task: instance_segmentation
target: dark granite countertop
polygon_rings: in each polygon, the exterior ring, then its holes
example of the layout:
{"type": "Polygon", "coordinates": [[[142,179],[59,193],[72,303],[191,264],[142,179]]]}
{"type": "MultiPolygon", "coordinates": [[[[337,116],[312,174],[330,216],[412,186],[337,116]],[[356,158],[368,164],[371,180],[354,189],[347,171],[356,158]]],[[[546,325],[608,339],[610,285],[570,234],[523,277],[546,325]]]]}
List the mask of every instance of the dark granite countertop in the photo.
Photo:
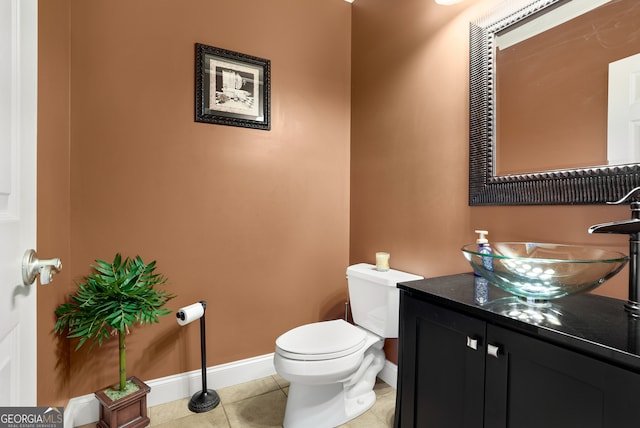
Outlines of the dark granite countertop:
{"type": "Polygon", "coordinates": [[[544,307],[540,307],[533,311],[516,298],[493,286],[489,285],[489,301],[482,305],[474,303],[474,277],[472,273],[467,273],[399,283],[398,288],[421,299],[465,313],[493,324],[508,328],[551,342],[570,348],[640,373],[640,319],[630,317],[624,309],[624,301],[588,293],[554,300],[544,307]]]}

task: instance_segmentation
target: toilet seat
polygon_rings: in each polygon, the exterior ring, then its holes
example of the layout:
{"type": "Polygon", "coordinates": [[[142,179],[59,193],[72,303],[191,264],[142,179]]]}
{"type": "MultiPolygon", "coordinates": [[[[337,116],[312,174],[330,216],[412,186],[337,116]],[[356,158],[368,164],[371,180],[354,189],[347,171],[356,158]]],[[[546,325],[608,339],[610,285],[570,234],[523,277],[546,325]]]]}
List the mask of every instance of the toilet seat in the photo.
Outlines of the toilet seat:
{"type": "Polygon", "coordinates": [[[365,331],[342,320],[334,320],[308,324],[297,327],[281,335],[276,341],[276,352],[286,358],[294,360],[315,361],[339,358],[356,352],[365,345],[367,335],[365,331]]]}

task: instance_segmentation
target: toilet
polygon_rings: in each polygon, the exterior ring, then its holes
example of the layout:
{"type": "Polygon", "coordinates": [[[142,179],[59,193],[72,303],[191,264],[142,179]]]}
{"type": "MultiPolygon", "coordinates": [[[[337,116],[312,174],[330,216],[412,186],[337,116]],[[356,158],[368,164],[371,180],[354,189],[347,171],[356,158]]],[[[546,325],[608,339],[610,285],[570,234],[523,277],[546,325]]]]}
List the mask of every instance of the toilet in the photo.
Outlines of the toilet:
{"type": "Polygon", "coordinates": [[[384,272],[377,271],[375,265],[362,263],[347,267],[347,276],[351,308],[355,325],[340,319],[313,323],[296,327],[277,338],[274,362],[276,372],[290,383],[283,426],[287,428],[331,428],[343,424],[368,410],[376,401],[374,387],[377,375],[385,365],[384,338],[398,338],[399,292],[395,285],[399,282],[423,279],[419,276],[391,269],[384,272]]]}

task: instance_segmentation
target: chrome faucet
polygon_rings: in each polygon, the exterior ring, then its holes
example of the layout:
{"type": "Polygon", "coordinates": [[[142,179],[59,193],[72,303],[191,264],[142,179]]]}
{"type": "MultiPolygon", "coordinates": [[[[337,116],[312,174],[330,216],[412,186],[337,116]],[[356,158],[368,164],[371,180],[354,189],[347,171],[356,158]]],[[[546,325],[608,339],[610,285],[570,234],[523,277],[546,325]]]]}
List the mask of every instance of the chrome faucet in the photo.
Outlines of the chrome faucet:
{"type": "Polygon", "coordinates": [[[588,233],[602,233],[625,234],[629,234],[629,297],[624,306],[628,313],[634,317],[640,317],[640,287],[638,281],[640,281],[640,201],[637,200],[640,195],[640,187],[636,187],[621,199],[615,202],[607,202],[608,204],[615,205],[630,201],[631,218],[627,220],[606,223],[594,225],[588,229],[588,233]]]}

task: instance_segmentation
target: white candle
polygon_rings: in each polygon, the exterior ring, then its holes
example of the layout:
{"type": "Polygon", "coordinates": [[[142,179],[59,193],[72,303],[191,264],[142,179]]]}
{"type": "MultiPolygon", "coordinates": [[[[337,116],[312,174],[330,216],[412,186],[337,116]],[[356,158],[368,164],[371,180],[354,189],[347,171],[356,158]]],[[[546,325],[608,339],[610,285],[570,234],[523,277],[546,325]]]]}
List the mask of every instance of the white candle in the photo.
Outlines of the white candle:
{"type": "Polygon", "coordinates": [[[389,269],[389,262],[390,254],[386,252],[377,252],[376,255],[376,270],[381,271],[388,271],[389,269]]]}

